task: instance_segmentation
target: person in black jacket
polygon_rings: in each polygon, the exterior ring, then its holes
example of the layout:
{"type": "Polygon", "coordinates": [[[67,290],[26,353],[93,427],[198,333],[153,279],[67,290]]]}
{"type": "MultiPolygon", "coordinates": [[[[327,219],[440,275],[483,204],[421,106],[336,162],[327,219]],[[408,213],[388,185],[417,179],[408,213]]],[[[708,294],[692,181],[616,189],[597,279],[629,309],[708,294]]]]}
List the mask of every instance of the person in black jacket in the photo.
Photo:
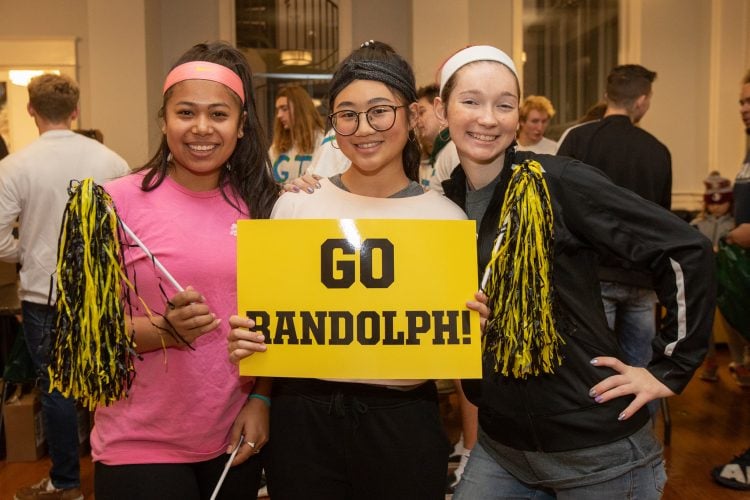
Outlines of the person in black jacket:
{"type": "MultiPolygon", "coordinates": [[[[608,76],[605,99],[607,106],[604,117],[600,120],[583,124],[570,130],[560,144],[557,154],[574,158],[600,169],[617,184],[666,209],[671,209],[672,172],[670,151],[652,135],[637,125],[649,109],[652,96],[652,84],[657,74],[639,65],[628,64],[614,67],[608,76]]],[[[616,333],[626,362],[631,365],[645,367],[652,360],[651,342],[656,334],[655,315],[656,297],[651,276],[609,257],[602,262],[598,271],[601,282],[602,296],[609,325],[616,333]]],[[[658,407],[651,405],[652,413],[658,407]]]]}
{"type": "Polygon", "coordinates": [[[436,107],[446,121],[462,162],[443,186],[447,195],[477,221],[479,268],[492,310],[483,342],[483,379],[464,382],[467,395],[479,408],[479,438],[455,494],[454,499],[529,498],[587,499],[600,498],[659,498],[666,480],[661,445],[652,432],[646,402],[682,392],[705,355],[715,301],[715,279],[710,241],[668,211],[611,182],[600,170],[569,158],[515,151],[520,89],[513,61],[503,52],[487,45],[462,49],[446,61],[441,70],[441,94],[436,107]],[[653,276],[655,289],[666,313],[653,345],[653,357],[646,368],[627,365],[603,310],[596,264],[601,256],[613,257],[653,276]]]}

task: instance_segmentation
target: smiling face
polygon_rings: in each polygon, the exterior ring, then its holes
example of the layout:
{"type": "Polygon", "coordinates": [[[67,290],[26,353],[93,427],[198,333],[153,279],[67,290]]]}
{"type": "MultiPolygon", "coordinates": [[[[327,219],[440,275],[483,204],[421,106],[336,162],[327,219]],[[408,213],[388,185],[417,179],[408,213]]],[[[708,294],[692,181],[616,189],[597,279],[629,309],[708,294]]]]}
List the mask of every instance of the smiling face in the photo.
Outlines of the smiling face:
{"type": "Polygon", "coordinates": [[[447,119],[451,137],[456,146],[462,165],[466,168],[474,168],[491,164],[500,158],[514,140],[519,120],[519,95],[517,79],[505,65],[490,61],[480,61],[466,65],[454,74],[455,83],[446,103],[441,103],[443,107],[442,112],[447,119]]]}
{"type": "Polygon", "coordinates": [[[531,109],[528,113],[525,121],[520,122],[519,137],[519,142],[524,145],[537,144],[543,137],[549,123],[550,117],[546,112],[534,109],[531,109]]]}
{"type": "Polygon", "coordinates": [[[220,172],[235,149],[238,138],[242,137],[242,114],[238,97],[230,90],[220,83],[204,80],[187,80],[174,85],[170,90],[170,95],[165,105],[163,129],[172,158],[170,174],[178,183],[195,191],[203,191],[217,188],[220,172]]]}
{"type": "Polygon", "coordinates": [[[351,160],[353,169],[367,175],[371,175],[386,171],[392,174],[399,172],[403,175],[403,164],[402,155],[409,133],[409,108],[401,107],[396,110],[395,122],[391,128],[385,131],[376,131],[369,125],[364,112],[375,106],[382,105],[403,106],[401,99],[383,83],[369,80],[355,80],[344,88],[335,98],[332,112],[349,111],[359,112],[359,126],[352,135],[344,136],[336,133],[336,141],[344,155],[351,160]]]}
{"type": "Polygon", "coordinates": [[[285,130],[289,130],[291,126],[292,122],[293,113],[292,112],[292,107],[288,100],[287,96],[282,96],[277,99],[275,104],[276,116],[282,126],[285,130]]]}

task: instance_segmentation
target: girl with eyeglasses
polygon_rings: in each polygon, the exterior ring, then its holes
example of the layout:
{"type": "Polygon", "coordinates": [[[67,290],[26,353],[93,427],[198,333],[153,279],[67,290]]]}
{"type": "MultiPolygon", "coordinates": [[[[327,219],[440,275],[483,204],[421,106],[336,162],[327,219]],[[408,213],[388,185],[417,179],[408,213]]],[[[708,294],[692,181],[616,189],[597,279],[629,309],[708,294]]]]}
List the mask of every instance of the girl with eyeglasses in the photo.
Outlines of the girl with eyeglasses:
{"type": "MultiPolygon", "coordinates": [[[[271,415],[270,463],[268,468],[269,490],[274,500],[347,498],[368,499],[400,498],[419,499],[444,499],[448,455],[451,448],[442,428],[435,382],[422,380],[329,380],[276,378],[274,382],[271,415]]],[[[465,215],[455,204],[433,192],[424,192],[418,181],[420,151],[414,132],[417,108],[414,74],[408,63],[384,43],[367,42],[344,60],[335,72],[330,89],[331,124],[336,134],[337,145],[353,164],[346,172],[320,181],[320,189],[309,195],[289,193],[282,196],[273,209],[272,218],[365,218],[464,219],[465,215]]],[[[235,362],[265,348],[248,319],[235,316],[230,319],[230,358],[235,362]]],[[[486,316],[486,308],[479,294],[468,306],[486,316]]]]}

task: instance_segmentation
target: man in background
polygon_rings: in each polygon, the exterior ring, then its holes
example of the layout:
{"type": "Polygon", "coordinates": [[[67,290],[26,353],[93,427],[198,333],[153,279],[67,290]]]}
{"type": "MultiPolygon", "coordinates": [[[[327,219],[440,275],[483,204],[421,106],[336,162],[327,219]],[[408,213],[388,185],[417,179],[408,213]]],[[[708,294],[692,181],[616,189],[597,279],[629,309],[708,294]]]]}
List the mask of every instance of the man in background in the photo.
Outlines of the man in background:
{"type": "MultiPolygon", "coordinates": [[[[746,249],[750,249],[750,150],[748,150],[740,171],[735,181],[734,193],[735,205],[735,220],[737,227],[728,234],[727,241],[746,249]]],[[[726,487],[739,490],[750,490],[750,447],[741,454],[728,463],[714,468],[711,475],[717,483],[726,487]]],[[[743,78],[739,102],[741,117],[745,126],[746,134],[750,137],[750,69],[743,78]]],[[[740,425],[748,425],[748,422],[741,422],[740,425]]],[[[750,288],[750,284],[746,285],[750,288]]]]}
{"type": "MultiPolygon", "coordinates": [[[[652,96],[652,84],[657,74],[639,65],[623,65],[613,68],[608,76],[605,97],[607,107],[602,120],[585,123],[570,130],[560,145],[557,154],[572,157],[600,169],[617,184],[668,210],[671,209],[672,172],[670,152],[660,141],[637,125],[649,109],[652,96]]],[[[651,342],[656,332],[655,310],[657,299],[653,289],[651,276],[646,270],[625,268],[616,258],[601,262],[598,272],[601,283],[602,298],[609,325],[616,333],[623,353],[623,361],[631,366],[646,367],[651,360],[652,352],[651,342]]],[[[657,408],[651,403],[652,414],[657,408]]]]}
{"type": "Polygon", "coordinates": [[[416,128],[418,138],[422,151],[422,160],[420,166],[420,181],[424,188],[430,188],[431,182],[434,182],[436,159],[446,145],[451,142],[448,130],[444,129],[435,112],[434,105],[434,100],[439,94],[439,88],[437,83],[418,88],[417,92],[418,116],[416,128]]]}
{"type": "Polygon", "coordinates": [[[544,96],[530,95],[524,100],[519,108],[519,129],[517,135],[517,151],[531,151],[538,154],[555,154],[558,146],[556,141],[543,137],[545,133],[550,121],[555,116],[555,110],[549,99],[544,96]]]}
{"type": "Polygon", "coordinates": [[[20,294],[25,341],[39,378],[44,429],[51,461],[49,477],[32,486],[22,488],[15,495],[15,500],[74,500],[83,498],[80,486],[77,414],[75,400],[64,397],[56,390],[49,394],[49,376],[47,372],[51,336],[54,325],[54,307],[48,304],[48,296],[57,261],[57,246],[62,217],[68,198],[67,190],[71,181],[92,177],[98,184],[128,172],[128,166],[122,158],[96,141],[73,132],[70,127],[78,114],[79,88],[68,76],[45,74],[32,79],[28,87],[29,96],[28,111],[34,120],[40,135],[33,143],[0,161],[0,260],[20,263],[20,294]],[[13,237],[12,230],[17,218],[19,222],[18,240],[13,237]]]}

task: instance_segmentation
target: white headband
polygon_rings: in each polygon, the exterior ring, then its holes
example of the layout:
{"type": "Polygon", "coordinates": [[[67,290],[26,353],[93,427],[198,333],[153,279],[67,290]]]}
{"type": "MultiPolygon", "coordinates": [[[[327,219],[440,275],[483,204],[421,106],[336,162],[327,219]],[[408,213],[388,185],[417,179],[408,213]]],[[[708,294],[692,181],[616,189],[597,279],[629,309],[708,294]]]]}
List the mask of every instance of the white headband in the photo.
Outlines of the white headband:
{"type": "Polygon", "coordinates": [[[518,74],[512,59],[504,52],[494,47],[485,45],[478,45],[469,47],[461,50],[452,56],[443,64],[440,74],[440,92],[441,94],[446,83],[454,73],[467,64],[477,61],[495,61],[507,66],[518,80],[518,74]]]}

